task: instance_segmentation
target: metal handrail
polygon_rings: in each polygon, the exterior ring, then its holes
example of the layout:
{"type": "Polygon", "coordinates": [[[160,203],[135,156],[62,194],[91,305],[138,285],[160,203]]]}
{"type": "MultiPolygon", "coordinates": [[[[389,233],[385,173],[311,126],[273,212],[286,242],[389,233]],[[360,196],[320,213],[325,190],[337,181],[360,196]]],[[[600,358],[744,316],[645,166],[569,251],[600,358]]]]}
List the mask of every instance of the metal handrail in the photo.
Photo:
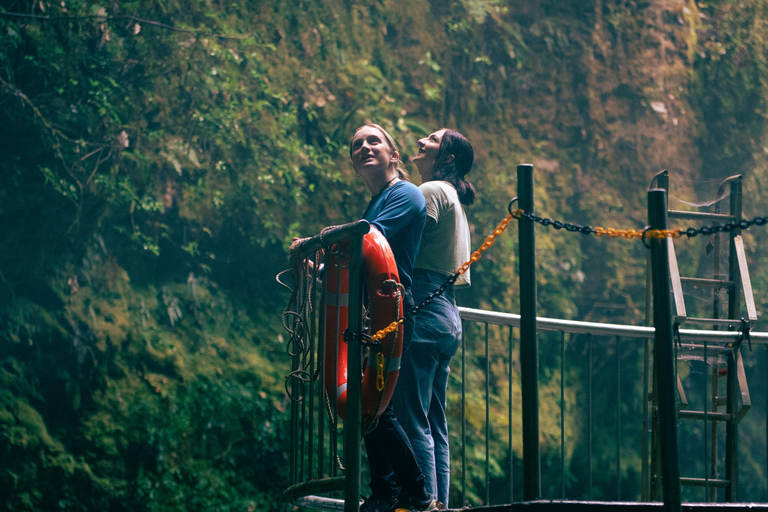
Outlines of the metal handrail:
{"type": "MultiPolygon", "coordinates": [[[[560,331],[577,334],[590,334],[598,336],[619,336],[623,338],[638,338],[649,339],[654,337],[655,331],[654,327],[591,322],[537,317],[537,325],[539,329],[553,331],[560,331]]],[[[679,329],[679,338],[682,342],[726,344],[732,343],[742,335],[739,331],[719,331],[688,329],[679,329]]],[[[462,319],[471,321],[484,322],[489,324],[516,327],[520,327],[520,315],[469,308],[459,307],[462,319]]],[[[757,344],[768,344],[768,332],[751,332],[749,336],[752,343],[757,344]]]]}

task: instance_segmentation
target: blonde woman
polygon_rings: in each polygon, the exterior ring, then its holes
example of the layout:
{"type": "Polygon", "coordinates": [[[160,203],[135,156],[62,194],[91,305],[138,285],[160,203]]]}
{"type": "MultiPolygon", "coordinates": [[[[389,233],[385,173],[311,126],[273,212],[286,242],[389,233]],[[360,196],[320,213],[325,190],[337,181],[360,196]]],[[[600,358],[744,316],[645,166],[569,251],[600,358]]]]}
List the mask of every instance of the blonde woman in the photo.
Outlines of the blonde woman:
{"type": "MultiPolygon", "coordinates": [[[[370,124],[357,129],[350,141],[350,157],[355,171],[360,175],[372,196],[362,217],[383,234],[389,243],[395,258],[401,283],[405,286],[405,312],[413,307],[411,288],[413,269],[425,220],[425,200],[419,189],[408,180],[407,174],[400,166],[399,154],[393,139],[381,126],[370,124]]],[[[428,511],[435,510],[441,507],[425,489],[425,478],[418,465],[408,440],[393,414],[391,402],[379,418],[377,427],[364,437],[371,475],[371,495],[360,507],[360,512],[391,512],[399,508],[428,511]]],[[[405,321],[403,353],[407,351],[413,332],[414,322],[411,318],[405,321]]]]}

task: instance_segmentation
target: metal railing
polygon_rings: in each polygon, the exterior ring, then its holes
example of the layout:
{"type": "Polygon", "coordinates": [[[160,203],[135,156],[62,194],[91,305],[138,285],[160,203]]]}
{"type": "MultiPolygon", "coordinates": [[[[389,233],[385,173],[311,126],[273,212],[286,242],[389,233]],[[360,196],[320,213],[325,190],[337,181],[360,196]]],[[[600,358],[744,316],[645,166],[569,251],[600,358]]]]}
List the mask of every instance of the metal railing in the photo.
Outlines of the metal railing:
{"type": "MultiPolygon", "coordinates": [[[[294,284],[292,298],[282,321],[290,334],[288,350],[292,358],[292,372],[286,379],[286,390],[291,400],[290,465],[290,486],[285,493],[288,500],[310,507],[331,510],[357,511],[357,498],[360,494],[361,452],[361,379],[350,378],[347,384],[347,421],[342,423],[337,413],[335,388],[329,393],[325,386],[324,371],[333,372],[332,382],[336,382],[337,364],[326,361],[325,343],[334,343],[334,354],[341,343],[341,309],[347,309],[348,327],[351,332],[363,331],[363,273],[362,264],[363,236],[371,229],[367,221],[360,221],[326,229],[320,234],[302,241],[291,250],[294,284]],[[320,286],[321,270],[334,243],[339,251],[343,247],[348,267],[348,297],[342,305],[341,282],[335,282],[337,294],[330,298],[327,287],[320,286]],[[326,310],[316,311],[322,306],[336,303],[334,318],[327,318],[326,310]],[[317,495],[334,493],[354,497],[346,501],[317,495]],[[332,340],[325,340],[328,324],[335,333],[332,340]]],[[[347,343],[347,367],[350,375],[360,375],[362,366],[361,341],[353,336],[347,343]]],[[[341,280],[341,272],[336,272],[337,280],[341,280]]]]}
{"type": "MultiPolygon", "coordinates": [[[[653,501],[648,496],[651,422],[650,400],[652,392],[648,362],[656,329],[650,327],[563,320],[537,317],[540,366],[536,385],[542,397],[539,418],[542,435],[539,454],[540,474],[535,479],[543,500],[653,501]]],[[[468,506],[504,504],[524,500],[523,440],[520,383],[520,315],[460,307],[466,333],[456,360],[448,394],[463,397],[450,411],[454,457],[452,499],[468,506]],[[491,388],[505,394],[503,404],[491,388]],[[467,445],[473,446],[475,456],[467,455],[467,445]],[[479,411],[476,405],[479,397],[484,408],[479,411]],[[485,451],[478,457],[478,447],[485,451]]],[[[687,386],[690,397],[703,379],[703,367],[710,367],[709,372],[721,370],[717,363],[724,353],[737,349],[747,353],[747,379],[763,384],[768,366],[768,333],[750,333],[751,346],[734,347],[740,336],[739,332],[679,329],[674,347],[681,358],[697,366],[695,379],[690,371],[678,385],[687,386]],[[765,357],[758,357],[757,350],[762,344],[765,357]]],[[[690,429],[683,429],[679,436],[685,477],[700,471],[701,487],[717,487],[717,480],[704,473],[707,468],[703,458],[694,460],[697,455],[707,453],[701,433],[689,440],[690,429]]],[[[758,458],[764,474],[754,476],[749,484],[751,501],[765,501],[768,496],[768,455],[763,451],[758,458]]],[[[749,429],[768,439],[762,415],[749,421],[749,429]]],[[[689,488],[684,494],[684,501],[710,501],[689,488]]]]}
{"type": "MultiPolygon", "coordinates": [[[[652,327],[574,321],[538,317],[537,321],[541,366],[536,374],[546,378],[536,384],[542,394],[540,419],[543,439],[539,455],[541,499],[556,500],[644,501],[644,466],[650,463],[650,455],[638,449],[650,435],[650,415],[646,407],[650,386],[645,362],[655,331],[652,327]],[[596,401],[613,401],[613,417],[597,416],[596,401]],[[610,447],[603,443],[610,432],[610,447]],[[581,377],[585,382],[569,380],[581,377]]],[[[464,507],[513,503],[524,499],[521,416],[519,340],[520,315],[460,307],[465,332],[460,351],[454,359],[449,389],[449,422],[452,450],[452,501],[464,507]]],[[[352,426],[340,424],[337,431],[329,427],[329,417],[320,391],[322,378],[312,390],[309,385],[303,402],[293,403],[293,423],[298,432],[291,454],[294,479],[287,496],[298,505],[325,510],[344,510],[344,479],[349,470],[341,471],[336,455],[344,466],[348,457],[341,434],[352,426]]],[[[738,339],[739,332],[680,329],[676,342],[677,353],[709,354],[693,360],[708,365],[738,339]]],[[[768,332],[750,334],[752,347],[745,346],[748,377],[763,382],[768,371],[768,332]],[[766,357],[757,356],[762,348],[766,357]]],[[[768,454],[762,454],[763,482],[741,480],[754,491],[744,496],[751,501],[765,501],[768,495],[761,495],[759,489],[768,485],[768,454]]],[[[681,458],[691,458],[704,451],[700,437],[688,444],[681,433],[681,458]]],[[[752,429],[767,417],[761,415],[750,422],[752,429]]],[[[323,356],[316,354],[315,373],[323,356]]]]}

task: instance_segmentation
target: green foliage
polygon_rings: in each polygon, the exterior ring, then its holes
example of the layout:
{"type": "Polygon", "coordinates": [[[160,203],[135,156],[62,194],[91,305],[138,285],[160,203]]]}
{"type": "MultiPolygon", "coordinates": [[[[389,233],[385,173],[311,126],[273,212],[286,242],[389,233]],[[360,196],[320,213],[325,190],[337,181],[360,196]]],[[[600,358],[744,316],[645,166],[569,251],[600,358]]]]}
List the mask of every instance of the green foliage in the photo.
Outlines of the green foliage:
{"type": "Polygon", "coordinates": [[[287,369],[260,345],[276,337],[272,330],[254,322],[245,312],[245,305],[231,302],[206,279],[190,275],[186,284],[170,285],[160,289],[131,286],[125,272],[110,259],[89,252],[87,264],[79,273],[89,279],[89,286],[62,292],[63,308],[49,312],[23,300],[2,316],[3,350],[0,428],[4,441],[2,483],[7,492],[3,507],[16,510],[58,507],[81,510],[96,508],[170,510],[179,509],[284,508],[277,497],[285,479],[285,434],[281,377],[287,369]],[[27,380],[34,375],[46,376],[41,380],[27,380]]]}

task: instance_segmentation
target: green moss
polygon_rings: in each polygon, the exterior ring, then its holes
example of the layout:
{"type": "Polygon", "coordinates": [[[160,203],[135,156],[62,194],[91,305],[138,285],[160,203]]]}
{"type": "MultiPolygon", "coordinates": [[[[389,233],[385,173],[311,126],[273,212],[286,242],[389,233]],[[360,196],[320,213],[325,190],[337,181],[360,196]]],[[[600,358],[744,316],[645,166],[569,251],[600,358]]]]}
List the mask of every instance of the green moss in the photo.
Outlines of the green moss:
{"type": "Polygon", "coordinates": [[[44,423],[43,419],[37,411],[21,400],[16,400],[12,407],[16,421],[14,427],[11,428],[8,437],[10,443],[18,445],[23,448],[42,448],[53,453],[58,453],[63,451],[63,446],[51,438],[44,423]]]}

